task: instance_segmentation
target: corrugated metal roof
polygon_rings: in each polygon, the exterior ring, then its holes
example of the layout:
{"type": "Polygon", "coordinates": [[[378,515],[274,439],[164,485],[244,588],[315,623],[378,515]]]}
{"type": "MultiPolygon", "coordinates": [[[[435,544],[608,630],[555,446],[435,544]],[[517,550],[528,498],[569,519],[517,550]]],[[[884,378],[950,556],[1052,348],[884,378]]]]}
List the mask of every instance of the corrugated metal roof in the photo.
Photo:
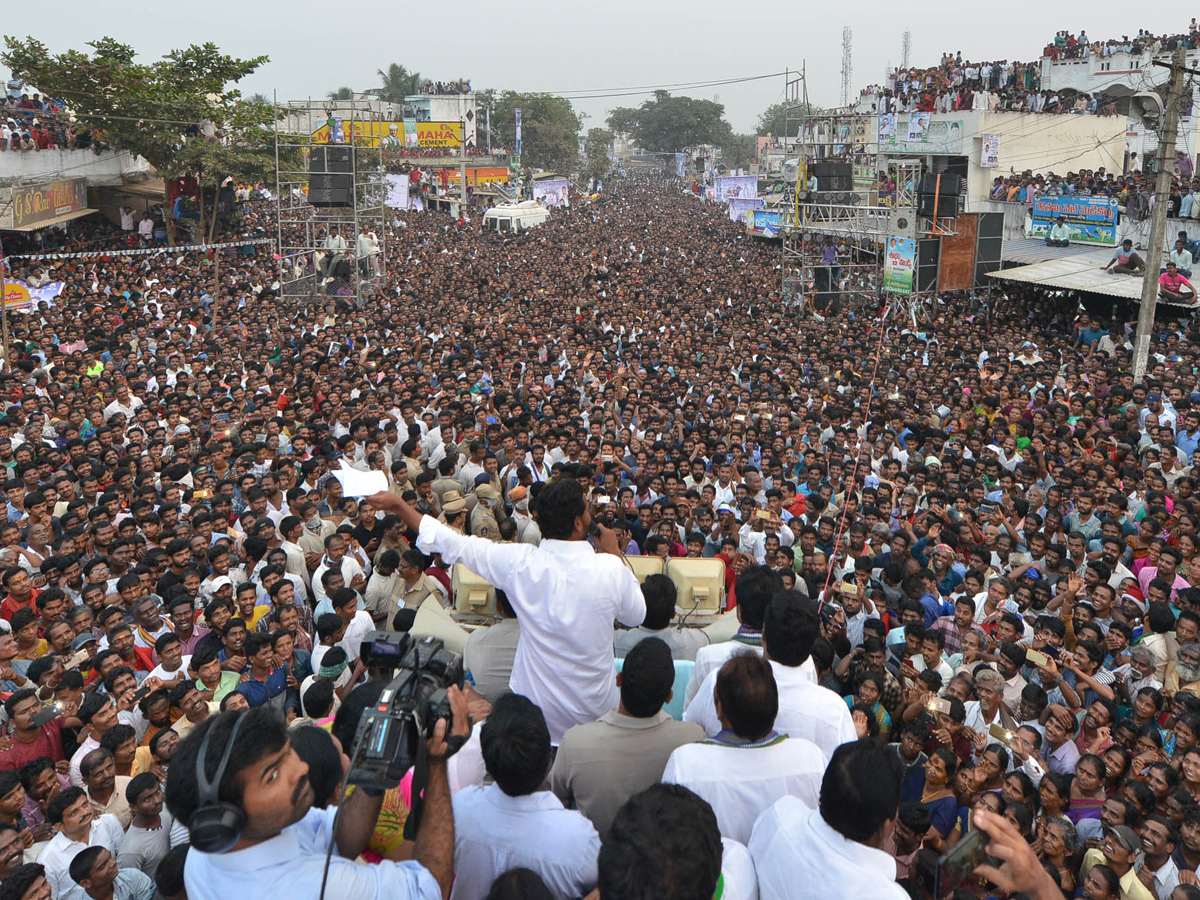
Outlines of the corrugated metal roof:
{"type": "MultiPolygon", "coordinates": [[[[988,273],[989,277],[1026,283],[1037,284],[1052,288],[1077,290],[1117,297],[1136,302],[1141,300],[1143,277],[1102,271],[1103,267],[1112,257],[1112,250],[1092,247],[1086,252],[988,273]]],[[[1189,305],[1169,303],[1160,299],[1159,303],[1186,308],[1195,308],[1189,305]]]]}
{"type": "Polygon", "coordinates": [[[1029,264],[1072,257],[1095,252],[1102,250],[1111,258],[1112,248],[1105,250],[1093,244],[1074,243],[1066,247],[1053,247],[1046,245],[1044,238],[1037,237],[1011,241],[1005,240],[1002,250],[1002,261],[1029,264]]]}

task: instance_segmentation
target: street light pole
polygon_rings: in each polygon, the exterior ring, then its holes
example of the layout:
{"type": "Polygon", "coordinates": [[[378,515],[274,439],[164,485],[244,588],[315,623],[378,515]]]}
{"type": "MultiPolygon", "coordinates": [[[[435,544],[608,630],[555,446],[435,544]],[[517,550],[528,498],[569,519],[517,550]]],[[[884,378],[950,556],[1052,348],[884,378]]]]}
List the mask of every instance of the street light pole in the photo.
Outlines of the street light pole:
{"type": "Polygon", "coordinates": [[[1170,162],[1174,156],[1178,130],[1178,115],[1184,80],[1187,49],[1181,46],[1174,53],[1171,65],[1171,78],[1164,114],[1164,126],[1158,147],[1155,198],[1135,340],[1133,363],[1134,384],[1140,383],[1145,375],[1159,289],[1159,277],[1166,231],[1172,173],[1170,162]]]}

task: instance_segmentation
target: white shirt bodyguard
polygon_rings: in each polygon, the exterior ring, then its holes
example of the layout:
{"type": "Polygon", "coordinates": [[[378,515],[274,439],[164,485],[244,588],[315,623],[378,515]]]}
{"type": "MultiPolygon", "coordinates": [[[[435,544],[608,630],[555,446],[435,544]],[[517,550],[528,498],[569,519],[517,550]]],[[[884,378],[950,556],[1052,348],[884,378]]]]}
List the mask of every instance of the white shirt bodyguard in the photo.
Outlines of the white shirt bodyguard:
{"type": "Polygon", "coordinates": [[[459,562],[505,592],[522,628],[510,681],[511,691],[527,697],[542,709],[555,747],[570,726],[594,721],[620,703],[614,667],[614,619],[630,626],[640,625],[645,617],[645,603],[637,579],[618,556],[596,553],[587,541],[543,540],[540,545],[501,544],[460,534],[427,515],[421,521],[417,544],[424,553],[439,553],[449,565],[459,562]]]}
{"type": "Polygon", "coordinates": [[[450,900],[484,900],[497,876],[514,868],[528,868],[540,876],[555,897],[564,898],[584,897],[596,885],[600,839],[590,821],[577,811],[565,809],[553,792],[545,791],[512,798],[493,783],[488,787],[470,786],[456,794],[453,801],[455,828],[454,882],[450,900]]]}
{"type": "Polygon", "coordinates": [[[818,811],[807,806],[799,799],[786,796],[761,815],[755,824],[749,846],[750,855],[754,860],[761,900],[790,900],[798,895],[797,886],[803,886],[802,895],[808,897],[861,898],[865,900],[907,900],[909,894],[896,883],[896,860],[887,853],[847,839],[828,825],[818,811]]]}
{"type": "Polygon", "coordinates": [[[729,743],[710,741],[683,745],[673,751],[664,769],[662,781],[687,787],[708,802],[716,815],[722,836],[744,844],[749,840],[757,817],[783,796],[793,796],[815,810],[818,804],[821,781],[828,761],[826,755],[810,741],[773,733],[761,741],[746,743],[729,743]]]}
{"type": "MultiPolygon", "coordinates": [[[[779,708],[775,721],[775,731],[796,738],[802,738],[815,744],[826,757],[831,757],[835,749],[842,744],[857,740],[857,734],[848,708],[844,700],[833,692],[812,682],[804,667],[812,665],[810,659],[799,667],[785,666],[773,660],[769,661],[778,687],[779,708]]],[[[715,709],[714,692],[719,668],[709,673],[684,713],[683,721],[699,723],[710,737],[714,737],[723,729],[715,709]]]]}

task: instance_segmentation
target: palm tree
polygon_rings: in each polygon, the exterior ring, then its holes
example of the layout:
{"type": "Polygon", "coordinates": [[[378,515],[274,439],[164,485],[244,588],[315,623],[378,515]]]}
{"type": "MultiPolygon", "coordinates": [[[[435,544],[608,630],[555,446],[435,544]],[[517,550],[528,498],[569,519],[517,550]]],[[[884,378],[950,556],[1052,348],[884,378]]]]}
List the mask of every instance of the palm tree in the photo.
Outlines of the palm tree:
{"type": "Polygon", "coordinates": [[[386,71],[381,69],[377,71],[382,83],[379,93],[381,99],[395,103],[401,103],[406,96],[419,93],[421,81],[420,72],[411,72],[403,65],[393,63],[388,66],[386,71]]]}
{"type": "Polygon", "coordinates": [[[273,105],[273,101],[264,94],[262,93],[255,93],[246,98],[248,102],[252,104],[269,106],[273,105]]]}
{"type": "Polygon", "coordinates": [[[339,101],[352,99],[353,95],[353,91],[349,86],[344,86],[328,93],[328,99],[334,101],[339,101]]]}

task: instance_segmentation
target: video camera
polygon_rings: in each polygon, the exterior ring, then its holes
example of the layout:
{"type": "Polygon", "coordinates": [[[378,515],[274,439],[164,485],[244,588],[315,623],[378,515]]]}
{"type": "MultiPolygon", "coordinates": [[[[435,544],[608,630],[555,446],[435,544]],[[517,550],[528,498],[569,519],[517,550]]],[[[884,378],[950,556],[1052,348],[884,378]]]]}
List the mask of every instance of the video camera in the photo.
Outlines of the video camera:
{"type": "MultiPolygon", "coordinates": [[[[448,687],[463,685],[464,672],[460,656],[445,649],[442,641],[434,637],[414,638],[407,633],[372,631],[364,637],[361,647],[361,659],[368,669],[388,670],[396,673],[372,708],[365,711],[357,729],[352,765],[346,781],[351,784],[382,789],[394,788],[416,761],[422,742],[432,736],[434,726],[440,717],[451,721],[451,710],[448,698],[448,687]]],[[[456,751],[464,739],[448,737],[451,752],[456,751]]]]}

